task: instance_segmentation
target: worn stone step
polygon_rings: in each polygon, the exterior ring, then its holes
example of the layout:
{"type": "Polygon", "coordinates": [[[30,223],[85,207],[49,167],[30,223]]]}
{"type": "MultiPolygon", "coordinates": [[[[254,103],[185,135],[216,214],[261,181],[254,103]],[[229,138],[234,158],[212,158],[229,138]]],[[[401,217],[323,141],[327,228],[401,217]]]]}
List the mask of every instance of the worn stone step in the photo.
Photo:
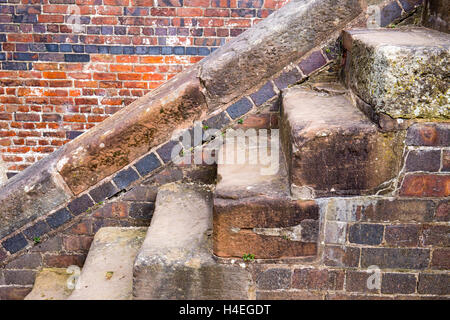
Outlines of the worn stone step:
{"type": "Polygon", "coordinates": [[[336,195],[349,195],[372,194],[382,189],[388,188],[391,181],[396,176],[400,169],[403,146],[403,133],[380,133],[376,126],[357,108],[353,104],[346,93],[334,90],[337,84],[333,84],[330,91],[323,89],[319,91],[303,87],[294,87],[285,91],[283,95],[282,107],[281,134],[288,164],[292,195],[296,198],[305,199],[336,195]]]}
{"type": "Polygon", "coordinates": [[[69,297],[73,290],[68,283],[72,274],[68,272],[67,268],[44,268],[39,272],[37,276],[34,284],[33,289],[25,298],[25,300],[65,300],[69,297]]]}
{"type": "Polygon", "coordinates": [[[450,115],[450,89],[449,85],[450,63],[450,34],[443,33],[433,30],[422,28],[398,29],[358,29],[345,31],[343,37],[344,46],[347,51],[346,66],[345,70],[347,83],[362,100],[367,104],[366,113],[375,119],[384,114],[392,118],[403,118],[407,119],[420,118],[441,118],[448,119],[450,115]]]}
{"type": "Polygon", "coordinates": [[[159,189],[156,201],[155,211],[145,240],[134,264],[134,280],[133,291],[134,299],[250,299],[253,294],[250,274],[246,269],[236,265],[219,264],[213,257],[211,245],[212,223],[212,197],[208,186],[172,183],[163,186],[159,189]]]}
{"type": "Polygon", "coordinates": [[[131,227],[127,228],[117,227],[106,227],[99,230],[96,234],[74,291],[68,298],[68,300],[128,300],[132,298],[132,280],[133,264],[137,254],[144,240],[147,228],[139,227],[131,227]]]}
{"type": "Polygon", "coordinates": [[[304,202],[291,199],[284,158],[280,150],[280,142],[278,134],[265,139],[265,132],[253,140],[249,140],[247,144],[244,140],[231,139],[227,140],[219,153],[218,180],[214,195],[214,253],[221,257],[237,257],[241,258],[245,255],[253,255],[257,259],[272,259],[290,257],[315,256],[317,249],[318,217],[318,208],[314,202],[310,201],[304,202]],[[261,154],[270,154],[269,158],[260,157],[261,154]],[[242,163],[238,162],[237,155],[242,156],[242,163]],[[268,150],[262,151],[266,146],[268,150]]]}

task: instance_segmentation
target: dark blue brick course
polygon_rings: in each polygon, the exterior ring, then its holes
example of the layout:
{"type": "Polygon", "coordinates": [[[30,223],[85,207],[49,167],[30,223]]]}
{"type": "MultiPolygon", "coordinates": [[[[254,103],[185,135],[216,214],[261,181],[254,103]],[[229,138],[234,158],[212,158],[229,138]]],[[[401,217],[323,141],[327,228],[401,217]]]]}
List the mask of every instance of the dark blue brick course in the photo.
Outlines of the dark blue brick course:
{"type": "Polygon", "coordinates": [[[27,63],[23,62],[2,62],[2,69],[5,70],[28,70],[29,66],[27,63]]]}
{"type": "Polygon", "coordinates": [[[203,125],[208,127],[210,129],[219,129],[219,130],[226,126],[229,122],[230,124],[230,119],[226,116],[225,112],[223,112],[221,113],[211,117],[208,119],[203,121],[203,125]]]}
{"type": "Polygon", "coordinates": [[[83,45],[72,45],[72,48],[73,52],[78,53],[84,53],[85,51],[85,46],[83,45]]]}
{"type": "Polygon", "coordinates": [[[320,68],[326,64],[326,60],[325,59],[320,51],[315,51],[307,58],[300,62],[299,66],[302,72],[306,75],[308,75],[313,72],[320,68]]]}
{"type": "Polygon", "coordinates": [[[144,176],[150,173],[156,169],[161,166],[161,164],[159,160],[155,154],[151,153],[140,160],[135,164],[135,167],[141,176],[144,176]]]}
{"type": "Polygon", "coordinates": [[[74,139],[80,135],[84,133],[81,131],[67,131],[66,134],[66,138],[68,139],[72,139],[70,140],[74,139]]]}
{"type": "Polygon", "coordinates": [[[48,224],[44,221],[39,221],[34,225],[24,231],[23,233],[28,239],[32,240],[37,237],[41,237],[43,235],[47,233],[51,230],[48,224]]]}
{"type": "Polygon", "coordinates": [[[229,107],[227,109],[228,114],[229,114],[232,119],[236,119],[245,114],[252,109],[253,105],[252,104],[248,98],[245,97],[240,100],[229,107]]]}
{"type": "Polygon", "coordinates": [[[303,78],[301,74],[298,70],[294,68],[292,70],[282,73],[278,78],[274,80],[274,82],[278,88],[279,89],[281,90],[286,88],[290,85],[294,84],[302,80],[303,78]]]}
{"type": "Polygon", "coordinates": [[[159,46],[152,46],[154,47],[149,47],[149,54],[152,55],[160,55],[161,53],[161,47],[159,46]]]}
{"type": "Polygon", "coordinates": [[[61,44],[60,47],[60,51],[63,52],[72,52],[72,45],[70,44],[61,44]]]}
{"type": "Polygon", "coordinates": [[[355,224],[351,226],[350,225],[348,238],[350,243],[373,245],[380,245],[383,239],[384,226],[375,224],[355,224]]]}
{"type": "Polygon", "coordinates": [[[110,48],[109,53],[112,54],[123,54],[123,48],[119,46],[113,46],[111,47],[110,48]]]}
{"type": "Polygon", "coordinates": [[[201,56],[206,56],[210,54],[210,49],[206,47],[199,47],[198,50],[198,55],[201,56]]]}
{"type": "Polygon", "coordinates": [[[408,12],[415,8],[417,6],[423,3],[423,0],[400,0],[400,2],[404,10],[408,12]]]}
{"type": "Polygon", "coordinates": [[[38,59],[38,54],[36,53],[29,53],[17,52],[15,53],[14,54],[14,60],[23,61],[37,61],[38,59]]]}
{"type": "Polygon", "coordinates": [[[103,184],[89,192],[90,195],[96,204],[110,197],[119,192],[119,190],[110,182],[108,182],[103,184]]]}
{"type": "Polygon", "coordinates": [[[64,56],[65,62],[89,62],[90,60],[90,56],[86,54],[65,54],[64,56]]]}
{"type": "Polygon", "coordinates": [[[384,27],[388,25],[393,21],[401,16],[401,9],[399,5],[394,1],[389,3],[389,4],[382,8],[381,13],[381,22],[380,20],[381,27],[384,27]]]}
{"type": "Polygon", "coordinates": [[[139,179],[139,176],[134,169],[130,167],[129,169],[123,170],[116,174],[116,175],[113,180],[119,189],[124,189],[130,185],[130,184],[139,179]]]}
{"type": "Polygon", "coordinates": [[[51,215],[46,219],[46,221],[51,228],[55,229],[62,225],[70,220],[71,220],[72,217],[70,213],[67,209],[68,208],[63,208],[51,215]]]}
{"type": "Polygon", "coordinates": [[[23,234],[19,234],[15,236],[8,239],[2,243],[3,247],[12,254],[16,253],[17,252],[26,247],[28,243],[23,234]]]}
{"type": "Polygon", "coordinates": [[[276,95],[271,82],[267,82],[261,89],[254,93],[250,95],[252,99],[256,106],[259,106],[276,95]]]}
{"type": "Polygon", "coordinates": [[[171,157],[173,148],[179,143],[176,141],[169,141],[158,149],[156,151],[161,158],[164,162],[165,163],[169,162],[172,160],[171,157]]]}
{"type": "Polygon", "coordinates": [[[161,47],[161,54],[164,55],[169,55],[173,54],[173,47],[161,47]]]}
{"type": "Polygon", "coordinates": [[[174,47],[173,49],[173,53],[176,55],[184,55],[185,53],[185,47],[174,47]]]}
{"type": "Polygon", "coordinates": [[[94,203],[87,194],[84,195],[74,200],[68,204],[68,207],[72,213],[72,214],[77,215],[78,215],[88,210],[88,209],[94,205],[94,203]]]}
{"type": "Polygon", "coordinates": [[[59,45],[57,44],[45,44],[46,50],[49,52],[58,52],[59,50],[59,45]]]}

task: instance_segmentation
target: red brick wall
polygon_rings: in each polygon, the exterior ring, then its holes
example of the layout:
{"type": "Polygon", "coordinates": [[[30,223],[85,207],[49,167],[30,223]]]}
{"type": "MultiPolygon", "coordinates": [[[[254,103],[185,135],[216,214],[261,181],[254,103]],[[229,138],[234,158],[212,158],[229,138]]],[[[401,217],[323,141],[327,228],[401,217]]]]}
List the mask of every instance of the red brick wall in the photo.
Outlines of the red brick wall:
{"type": "Polygon", "coordinates": [[[231,38],[238,35],[290,0],[5,0],[0,2],[0,154],[9,178],[48,154],[151,90],[157,87],[190,65],[198,61],[231,38]]]}

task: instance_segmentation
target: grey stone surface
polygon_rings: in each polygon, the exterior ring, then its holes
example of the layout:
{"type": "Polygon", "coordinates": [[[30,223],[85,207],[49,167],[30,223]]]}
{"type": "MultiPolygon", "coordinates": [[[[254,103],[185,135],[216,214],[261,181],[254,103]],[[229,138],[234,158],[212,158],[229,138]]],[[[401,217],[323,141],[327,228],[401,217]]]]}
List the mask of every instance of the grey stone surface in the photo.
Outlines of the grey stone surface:
{"type": "Polygon", "coordinates": [[[134,261],[145,237],[147,228],[127,228],[107,227],[99,230],[96,235],[92,244],[84,266],[74,290],[67,300],[128,300],[132,298],[133,266],[134,261]]]}
{"type": "Polygon", "coordinates": [[[0,187],[0,206],[2,209],[0,212],[0,239],[29,222],[55,209],[66,201],[70,199],[71,193],[66,187],[62,179],[56,172],[55,164],[62,149],[59,150],[35,164],[20,174],[15,176],[6,183],[0,187]]]}
{"type": "Polygon", "coordinates": [[[133,291],[134,299],[248,299],[250,294],[250,274],[245,269],[235,265],[220,264],[213,259],[211,247],[212,217],[212,201],[210,193],[200,186],[171,183],[160,188],[157,198],[155,214],[143,245],[136,259],[134,267],[134,282],[133,291]]]}
{"type": "Polygon", "coordinates": [[[450,115],[449,109],[450,103],[450,90],[448,85],[450,69],[450,35],[432,30],[421,28],[409,28],[407,29],[380,29],[350,30],[344,37],[344,44],[351,53],[346,69],[347,81],[350,86],[361,99],[370,104],[377,114],[384,113],[393,118],[441,118],[448,119],[450,115]],[[345,40],[348,36],[352,40],[345,40]]]}
{"type": "Polygon", "coordinates": [[[294,0],[289,3],[250,30],[245,32],[234,40],[220,48],[202,61],[201,66],[200,77],[206,87],[211,108],[217,107],[217,103],[227,103],[258,84],[269,79],[273,74],[277,73],[290,62],[295,61],[328,38],[330,34],[342,28],[362,12],[360,1],[356,0],[294,0]]]}
{"type": "Polygon", "coordinates": [[[37,276],[34,284],[33,289],[25,298],[25,300],[65,300],[71,294],[72,290],[68,288],[67,283],[71,274],[67,273],[67,269],[61,268],[45,268],[39,272],[37,276]]]}

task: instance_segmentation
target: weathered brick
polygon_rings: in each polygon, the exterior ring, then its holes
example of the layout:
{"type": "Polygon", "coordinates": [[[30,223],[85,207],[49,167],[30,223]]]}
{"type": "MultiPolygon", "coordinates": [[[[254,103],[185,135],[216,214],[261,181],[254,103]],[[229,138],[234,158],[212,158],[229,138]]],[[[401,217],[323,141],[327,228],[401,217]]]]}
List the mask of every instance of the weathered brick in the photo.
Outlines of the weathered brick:
{"type": "Polygon", "coordinates": [[[130,167],[130,168],[123,170],[122,170],[118,173],[117,173],[113,179],[114,183],[116,184],[119,189],[123,189],[127,188],[130,184],[139,179],[139,176],[134,169],[130,167]]]}
{"type": "Polygon", "coordinates": [[[9,286],[0,286],[0,300],[23,300],[28,293],[32,290],[31,286],[27,287],[9,286]]]}
{"type": "Polygon", "coordinates": [[[63,245],[64,249],[68,252],[80,251],[85,252],[87,253],[93,240],[93,237],[87,236],[80,236],[76,235],[74,236],[68,236],[63,238],[63,245]]]}
{"type": "Polygon", "coordinates": [[[433,218],[437,221],[450,221],[450,202],[443,200],[438,206],[435,213],[435,218],[433,218]]]}
{"type": "Polygon", "coordinates": [[[274,80],[274,82],[280,91],[281,90],[285,89],[289,86],[301,81],[304,78],[302,74],[295,68],[294,68],[290,70],[282,73],[279,77],[274,80]]]}
{"type": "Polygon", "coordinates": [[[291,277],[292,273],[290,269],[277,268],[273,268],[265,271],[258,275],[256,281],[259,289],[264,290],[269,290],[286,289],[291,286],[291,277]]]}
{"type": "Polygon", "coordinates": [[[432,269],[446,270],[450,270],[450,249],[446,248],[438,248],[433,250],[432,255],[431,264],[430,264],[432,269]]]}
{"type": "Polygon", "coordinates": [[[446,295],[450,294],[450,274],[446,273],[442,274],[434,274],[420,273],[418,283],[418,293],[423,294],[446,295]]]}
{"type": "Polygon", "coordinates": [[[155,202],[156,200],[157,190],[158,190],[157,186],[135,186],[135,187],[126,193],[122,196],[122,200],[127,201],[132,201],[151,202],[155,202]]]}
{"type": "Polygon", "coordinates": [[[86,258],[85,255],[69,254],[58,254],[54,255],[45,255],[44,258],[44,264],[48,267],[62,268],[66,268],[72,265],[76,265],[80,267],[82,267],[86,258]]]}
{"type": "Polygon", "coordinates": [[[406,145],[419,146],[450,146],[450,125],[441,123],[419,123],[415,124],[408,129],[406,140],[406,145]]]}
{"type": "Polygon", "coordinates": [[[346,291],[351,292],[356,292],[375,293],[379,292],[379,288],[374,287],[371,286],[376,284],[376,282],[370,281],[375,277],[379,275],[381,278],[381,273],[376,274],[375,271],[367,271],[369,272],[362,271],[358,271],[348,270],[346,273],[346,291]],[[371,287],[369,288],[368,283],[371,287]]]}
{"type": "Polygon", "coordinates": [[[92,216],[96,218],[126,218],[128,215],[128,204],[125,202],[119,201],[115,201],[117,202],[110,202],[105,205],[99,209],[95,210],[92,216]]]}
{"type": "Polygon", "coordinates": [[[43,235],[47,233],[51,230],[48,224],[44,221],[38,221],[32,226],[23,231],[23,234],[30,240],[32,240],[37,237],[41,237],[43,235]]]}
{"type": "Polygon", "coordinates": [[[299,66],[304,75],[308,75],[317,70],[326,64],[326,60],[325,59],[320,51],[314,51],[310,56],[300,62],[299,66]]]}
{"type": "Polygon", "coordinates": [[[32,249],[33,252],[59,252],[62,248],[62,241],[60,236],[55,236],[39,244],[34,246],[32,249]]]}
{"type": "Polygon", "coordinates": [[[347,223],[343,222],[335,221],[328,221],[326,222],[325,233],[325,242],[328,244],[344,244],[346,241],[347,227],[347,223]]]}
{"type": "Polygon", "coordinates": [[[17,252],[25,248],[28,244],[28,243],[24,236],[20,233],[2,242],[3,247],[12,254],[17,252]]]}
{"type": "Polygon", "coordinates": [[[91,196],[95,203],[98,203],[108,198],[109,198],[115,194],[119,191],[111,182],[107,182],[90,191],[89,194],[91,196]]]}
{"type": "Polygon", "coordinates": [[[428,246],[450,247],[450,226],[438,225],[424,225],[422,233],[422,241],[423,245],[428,246]]]}
{"type": "Polygon", "coordinates": [[[421,171],[436,172],[440,169],[441,161],[441,150],[411,150],[408,154],[405,165],[406,171],[410,172],[413,171],[421,171]]]}
{"type": "Polygon", "coordinates": [[[360,248],[355,247],[343,246],[334,246],[326,245],[324,249],[323,258],[324,263],[326,266],[347,267],[356,267],[359,265],[360,253],[360,248]]]}
{"type": "Polygon", "coordinates": [[[256,92],[250,95],[252,99],[256,106],[259,106],[270,99],[276,95],[275,90],[274,92],[273,86],[271,82],[268,82],[263,86],[256,92]]]}
{"type": "Polygon", "coordinates": [[[75,199],[68,204],[68,207],[72,213],[72,214],[77,215],[87,211],[88,209],[94,205],[94,203],[91,199],[87,194],[86,194],[75,199]]]}
{"type": "Polygon", "coordinates": [[[294,270],[292,283],[292,287],[298,289],[321,290],[342,290],[344,283],[344,271],[340,270],[315,269],[313,268],[305,268],[303,269],[298,269],[294,270]]]}
{"type": "Polygon", "coordinates": [[[156,150],[156,151],[161,158],[164,162],[165,163],[172,161],[172,155],[176,157],[181,149],[181,148],[180,144],[176,141],[170,141],[165,144],[156,150]]]}
{"type": "Polygon", "coordinates": [[[144,176],[152,172],[161,166],[161,163],[154,153],[150,153],[136,163],[134,166],[141,176],[144,176]]]}
{"type": "Polygon", "coordinates": [[[386,221],[391,222],[397,221],[406,222],[416,221],[421,222],[433,221],[433,213],[435,210],[436,205],[433,201],[423,200],[386,199],[385,201],[384,199],[363,208],[362,207],[362,221],[380,222],[386,221]]]}
{"type": "Polygon", "coordinates": [[[381,293],[386,294],[410,294],[415,293],[417,280],[415,274],[397,273],[383,273],[382,277],[381,288],[381,293]]]}
{"type": "Polygon", "coordinates": [[[155,208],[154,203],[146,203],[134,202],[130,204],[129,216],[132,218],[137,219],[150,220],[152,217],[155,208]]]}
{"type": "Polygon", "coordinates": [[[42,264],[42,259],[40,254],[38,253],[26,253],[16,258],[5,266],[5,269],[35,269],[41,266],[42,264]]]}
{"type": "Polygon", "coordinates": [[[317,220],[309,219],[305,219],[300,223],[301,229],[301,240],[305,242],[316,242],[318,238],[319,234],[319,221],[317,220]]]}
{"type": "Polygon", "coordinates": [[[448,150],[443,150],[442,161],[442,171],[445,172],[449,172],[450,170],[450,151],[448,150]]]}
{"type": "Polygon", "coordinates": [[[400,0],[400,2],[403,8],[406,12],[410,11],[416,7],[422,4],[423,2],[423,0],[400,0]]]}
{"type": "Polygon", "coordinates": [[[46,219],[47,224],[53,229],[55,229],[72,219],[72,217],[69,211],[65,208],[59,210],[51,215],[46,219]]]}
{"type": "Polygon", "coordinates": [[[31,270],[3,270],[4,277],[6,286],[7,285],[31,285],[34,283],[36,272],[31,270]]]}
{"type": "Polygon", "coordinates": [[[430,256],[430,252],[428,249],[398,248],[361,248],[361,267],[366,268],[370,266],[375,265],[381,268],[418,269],[424,269],[428,267],[430,256]]]}
{"type": "Polygon", "coordinates": [[[385,27],[391,23],[393,21],[401,16],[401,12],[402,10],[399,5],[395,2],[390,2],[382,8],[381,13],[381,18],[380,25],[381,27],[385,27]]]}
{"type": "Polygon", "coordinates": [[[375,224],[361,224],[357,223],[359,224],[354,224],[349,227],[348,234],[348,239],[350,243],[364,244],[373,245],[380,245],[383,239],[384,226],[375,224]]]}
{"type": "MultiPolygon", "coordinates": [[[[229,118],[226,114],[225,112],[222,112],[209,118],[203,121],[202,123],[205,129],[206,128],[211,129],[215,129],[219,130],[226,126],[226,125],[230,123],[230,119],[229,118]]],[[[196,146],[194,142],[191,146],[196,146]]],[[[193,132],[192,135],[194,134],[193,132]]]]}
{"type": "Polygon", "coordinates": [[[245,97],[243,98],[227,108],[227,111],[231,118],[235,120],[245,114],[251,110],[253,106],[249,99],[245,97]]]}
{"type": "Polygon", "coordinates": [[[392,246],[402,246],[413,247],[418,245],[419,237],[419,226],[411,224],[412,225],[387,225],[385,228],[385,240],[387,245],[392,246]]]}

